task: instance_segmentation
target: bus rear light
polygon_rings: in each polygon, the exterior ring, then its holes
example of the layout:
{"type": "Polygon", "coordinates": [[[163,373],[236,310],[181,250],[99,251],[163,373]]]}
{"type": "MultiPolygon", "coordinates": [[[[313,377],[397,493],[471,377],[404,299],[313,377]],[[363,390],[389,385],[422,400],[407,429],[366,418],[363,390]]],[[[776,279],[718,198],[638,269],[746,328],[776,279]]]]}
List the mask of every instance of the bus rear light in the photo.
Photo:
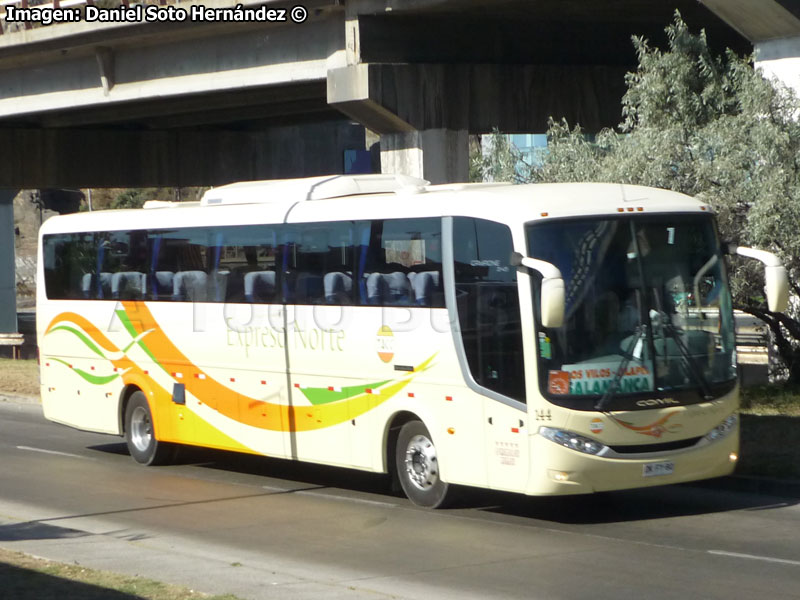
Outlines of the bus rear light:
{"type": "Polygon", "coordinates": [[[453,401],[453,397],[451,396],[447,396],[446,395],[445,400],[449,402],[453,401]]]}

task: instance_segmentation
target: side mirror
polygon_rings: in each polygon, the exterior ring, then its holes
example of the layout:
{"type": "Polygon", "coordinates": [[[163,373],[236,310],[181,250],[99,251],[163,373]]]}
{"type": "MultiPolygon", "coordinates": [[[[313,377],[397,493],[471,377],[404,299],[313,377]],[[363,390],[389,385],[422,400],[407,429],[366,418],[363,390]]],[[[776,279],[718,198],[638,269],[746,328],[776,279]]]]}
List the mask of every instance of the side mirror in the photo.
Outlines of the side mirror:
{"type": "Polygon", "coordinates": [[[751,248],[730,245],[729,253],[756,259],[765,264],[765,288],[769,311],[774,312],[782,312],[787,309],[789,293],[788,276],[785,268],[778,257],[772,252],[751,248]]]}
{"type": "Polygon", "coordinates": [[[512,252],[510,260],[511,265],[516,267],[523,266],[540,273],[543,277],[541,287],[540,302],[542,326],[550,328],[557,328],[563,325],[565,313],[565,286],[561,272],[556,266],[548,262],[524,256],[518,252],[512,252]]]}

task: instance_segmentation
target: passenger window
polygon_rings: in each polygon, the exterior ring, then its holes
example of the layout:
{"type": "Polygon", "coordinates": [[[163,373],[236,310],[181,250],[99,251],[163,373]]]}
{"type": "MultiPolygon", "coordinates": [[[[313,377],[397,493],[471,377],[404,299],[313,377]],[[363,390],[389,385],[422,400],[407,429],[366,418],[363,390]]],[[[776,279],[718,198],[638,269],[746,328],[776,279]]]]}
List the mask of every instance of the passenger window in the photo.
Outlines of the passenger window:
{"type": "Polygon", "coordinates": [[[353,222],[333,222],[295,226],[287,230],[283,273],[285,280],[283,288],[286,302],[300,304],[352,304],[354,292],[353,280],[355,256],[355,230],[353,222]]]}
{"type": "Polygon", "coordinates": [[[150,265],[148,276],[148,297],[159,300],[219,302],[249,302],[266,303],[279,301],[277,235],[275,229],[267,226],[243,226],[239,227],[213,227],[150,231],[150,265]]]}
{"type": "Polygon", "coordinates": [[[109,298],[106,294],[105,286],[110,286],[110,298],[114,300],[141,300],[145,297],[146,289],[146,274],[148,270],[147,232],[143,231],[117,231],[98,234],[97,260],[99,276],[94,286],[97,298],[109,298]]]}
{"type": "Polygon", "coordinates": [[[209,300],[208,286],[209,282],[209,251],[212,236],[209,228],[186,228],[188,229],[164,230],[150,233],[154,238],[152,245],[154,252],[150,262],[154,267],[151,273],[150,290],[155,289],[157,299],[170,299],[174,301],[197,301],[204,302],[209,300]]]}
{"type": "Polygon", "coordinates": [[[360,262],[364,266],[359,272],[361,304],[440,307],[444,306],[441,269],[441,220],[437,218],[379,220],[371,222],[368,246],[361,244],[362,252],[366,250],[367,254],[360,262]]]}
{"type": "MultiPolygon", "coordinates": [[[[43,247],[45,286],[46,296],[51,299],[103,298],[103,289],[97,276],[97,248],[94,235],[89,233],[45,235],[43,247]]],[[[105,289],[105,297],[110,298],[110,280],[105,289]]]]}
{"type": "Polygon", "coordinates": [[[245,226],[224,228],[224,235],[219,250],[215,250],[215,259],[211,270],[213,282],[218,294],[228,302],[273,303],[280,302],[279,271],[279,251],[276,228],[268,226],[245,226]]]}
{"type": "Polygon", "coordinates": [[[516,270],[508,263],[513,248],[510,229],[505,225],[481,219],[455,217],[453,228],[454,264],[457,310],[468,366],[475,381],[480,385],[514,399],[525,402],[524,365],[522,351],[522,336],[516,274],[516,270]]]}

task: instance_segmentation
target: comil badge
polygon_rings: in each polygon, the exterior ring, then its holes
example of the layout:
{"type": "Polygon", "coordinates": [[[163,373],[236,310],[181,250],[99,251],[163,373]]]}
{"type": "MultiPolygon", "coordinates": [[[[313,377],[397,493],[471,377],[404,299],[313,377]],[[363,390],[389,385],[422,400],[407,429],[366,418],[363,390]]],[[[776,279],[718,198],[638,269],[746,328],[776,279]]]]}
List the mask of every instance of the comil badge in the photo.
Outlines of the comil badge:
{"type": "Polygon", "coordinates": [[[390,327],[384,325],[378,330],[376,338],[377,350],[378,355],[381,360],[386,363],[390,362],[394,356],[394,338],[393,333],[390,327]]]}

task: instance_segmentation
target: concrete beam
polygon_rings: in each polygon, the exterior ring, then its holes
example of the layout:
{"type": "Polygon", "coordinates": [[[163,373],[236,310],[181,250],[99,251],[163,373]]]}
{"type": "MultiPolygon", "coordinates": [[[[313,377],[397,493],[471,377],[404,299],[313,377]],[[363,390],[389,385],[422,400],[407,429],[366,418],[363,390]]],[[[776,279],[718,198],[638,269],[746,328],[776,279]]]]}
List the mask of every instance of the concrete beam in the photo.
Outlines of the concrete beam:
{"type": "Polygon", "coordinates": [[[410,132],[414,131],[414,127],[381,104],[381,99],[375,92],[370,90],[370,65],[364,64],[357,64],[329,71],[327,81],[327,98],[328,104],[360,123],[372,131],[379,133],[387,133],[410,132]]]}
{"type": "Polygon", "coordinates": [[[699,1],[738,32],[753,43],[761,41],[800,35],[800,4],[795,0],[701,0],[699,1]]]}
{"type": "Polygon", "coordinates": [[[365,149],[364,129],[346,119],[339,119],[274,126],[259,132],[206,130],[141,131],[74,129],[0,129],[0,182],[22,188],[146,187],[218,185],[235,181],[309,176],[343,172],[344,149],[365,149]]]}
{"type": "Polygon", "coordinates": [[[508,132],[544,132],[549,117],[563,118],[590,131],[617,125],[621,119],[620,101],[625,91],[625,67],[599,66],[501,65],[493,64],[464,65],[442,64],[361,64],[330,72],[328,80],[328,103],[379,133],[399,133],[414,130],[445,129],[475,133],[491,132],[495,128],[508,132]]]}
{"type": "Polygon", "coordinates": [[[181,36],[115,45],[109,42],[67,49],[60,53],[32,53],[17,60],[0,60],[0,119],[35,122],[51,113],[67,113],[81,108],[85,111],[115,109],[119,121],[126,121],[126,110],[141,103],[160,101],[163,105],[202,94],[240,93],[244,91],[312,82],[324,83],[329,67],[344,63],[344,31],[342,14],[334,13],[325,17],[299,24],[244,29],[233,31],[226,27],[205,31],[204,36],[188,37],[189,29],[181,36]]]}
{"type": "Polygon", "coordinates": [[[795,93],[800,94],[800,35],[793,37],[761,42],[756,44],[755,61],[755,67],[760,70],[767,77],[776,79],[795,91],[795,93]]]}
{"type": "Polygon", "coordinates": [[[15,250],[14,244],[15,236],[14,227],[13,200],[19,190],[5,189],[0,189],[0,333],[16,333],[18,329],[16,306],[15,250]]]}

